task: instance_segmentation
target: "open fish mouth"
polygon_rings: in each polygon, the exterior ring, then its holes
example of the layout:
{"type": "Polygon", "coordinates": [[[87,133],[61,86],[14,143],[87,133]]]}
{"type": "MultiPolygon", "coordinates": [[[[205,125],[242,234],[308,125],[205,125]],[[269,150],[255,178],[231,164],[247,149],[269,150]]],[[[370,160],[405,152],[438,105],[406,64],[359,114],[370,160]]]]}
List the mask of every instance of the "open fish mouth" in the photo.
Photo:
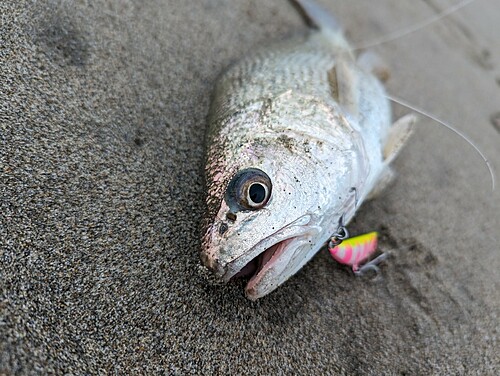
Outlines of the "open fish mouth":
{"type": "Polygon", "coordinates": [[[222,276],[226,282],[234,279],[243,278],[249,278],[246,288],[247,295],[252,295],[259,285],[272,269],[275,281],[268,281],[271,285],[275,283],[275,287],[285,281],[288,276],[294,274],[294,270],[293,265],[299,249],[311,239],[318,231],[317,227],[309,224],[311,217],[306,215],[286,226],[280,230],[259,242],[241,256],[226,265],[226,273],[222,276]],[[289,273],[283,275],[289,269],[289,273]]]}
{"type": "Polygon", "coordinates": [[[279,263],[284,261],[285,256],[284,255],[289,245],[298,238],[289,238],[291,239],[286,239],[275,244],[270,247],[257,256],[248,263],[238,272],[230,280],[241,278],[250,278],[247,285],[247,290],[252,290],[259,282],[263,277],[265,273],[279,263]]]}

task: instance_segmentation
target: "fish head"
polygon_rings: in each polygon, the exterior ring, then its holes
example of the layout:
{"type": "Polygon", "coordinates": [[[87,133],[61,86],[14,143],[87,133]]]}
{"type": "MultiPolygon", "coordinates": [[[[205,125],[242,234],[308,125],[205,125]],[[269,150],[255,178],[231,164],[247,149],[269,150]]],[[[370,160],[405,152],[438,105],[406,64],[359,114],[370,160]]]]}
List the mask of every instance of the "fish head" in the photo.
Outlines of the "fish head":
{"type": "Polygon", "coordinates": [[[287,135],[274,133],[261,136],[243,137],[233,136],[223,141],[219,139],[214,150],[209,150],[206,173],[208,214],[206,218],[201,257],[204,264],[226,282],[234,278],[250,277],[245,291],[248,298],[255,300],[271,292],[299,270],[319,249],[331,234],[332,224],[337,227],[339,218],[343,213],[343,202],[337,192],[345,182],[346,170],[345,153],[339,152],[335,164],[324,159],[324,149],[329,148],[320,142],[311,142],[307,136],[287,135]],[[330,212],[330,218],[324,221],[325,212],[330,212]],[[333,165],[327,169],[326,164],[333,165]]]}

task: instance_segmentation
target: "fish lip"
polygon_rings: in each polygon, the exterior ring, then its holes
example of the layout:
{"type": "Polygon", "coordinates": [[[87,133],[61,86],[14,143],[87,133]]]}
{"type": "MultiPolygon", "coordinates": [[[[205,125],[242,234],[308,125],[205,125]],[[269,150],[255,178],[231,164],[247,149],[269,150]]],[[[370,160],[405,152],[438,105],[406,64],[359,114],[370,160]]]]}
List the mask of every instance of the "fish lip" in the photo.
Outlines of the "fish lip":
{"type": "Polygon", "coordinates": [[[291,239],[297,240],[295,239],[305,236],[310,235],[311,229],[312,216],[309,214],[305,214],[263,239],[250,248],[240,256],[225,265],[225,272],[221,277],[225,282],[229,282],[229,280],[237,274],[251,261],[273,246],[284,241],[291,239]]]}
{"type": "MultiPolygon", "coordinates": [[[[272,291],[268,289],[263,291],[260,288],[261,283],[271,269],[272,270],[286,255],[290,255],[287,261],[286,267],[290,264],[297,251],[306,239],[308,234],[305,235],[289,238],[282,241],[276,244],[277,246],[271,257],[249,280],[245,288],[245,295],[251,300],[255,300],[263,296],[272,291]]],[[[278,287],[279,283],[274,286],[278,287]]],[[[279,276],[282,273],[278,273],[279,276]]]]}

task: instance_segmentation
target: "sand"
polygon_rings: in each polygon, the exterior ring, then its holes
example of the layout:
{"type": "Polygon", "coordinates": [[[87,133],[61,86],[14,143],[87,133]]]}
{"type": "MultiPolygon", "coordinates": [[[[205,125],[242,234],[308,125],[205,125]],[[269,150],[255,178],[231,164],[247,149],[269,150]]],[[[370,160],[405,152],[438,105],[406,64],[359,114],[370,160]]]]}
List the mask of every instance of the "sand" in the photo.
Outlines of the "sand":
{"type": "MultiPolygon", "coordinates": [[[[154,1],[145,2],[119,1],[22,1],[0,1],[0,375],[23,374],[356,374],[498,374],[500,369],[499,321],[500,305],[500,188],[492,194],[487,169],[472,149],[458,137],[425,119],[395,165],[399,178],[377,199],[364,205],[350,228],[352,233],[380,230],[382,248],[392,253],[378,278],[354,278],[348,269],[335,264],[324,249],[299,273],[271,295],[254,303],[245,299],[242,284],[223,286],[211,283],[199,265],[199,222],[203,212],[203,165],[204,133],[211,89],[219,72],[252,48],[305,27],[286,0],[154,1]]],[[[500,110],[500,9],[494,0],[479,0],[448,19],[399,40],[374,48],[392,68],[387,90],[444,119],[470,136],[490,159],[500,177],[500,133],[489,118],[500,110]]],[[[418,2],[378,1],[325,1],[355,42],[364,42],[425,19],[452,2],[433,0],[418,2]]],[[[397,117],[407,111],[395,106],[397,117]]]]}

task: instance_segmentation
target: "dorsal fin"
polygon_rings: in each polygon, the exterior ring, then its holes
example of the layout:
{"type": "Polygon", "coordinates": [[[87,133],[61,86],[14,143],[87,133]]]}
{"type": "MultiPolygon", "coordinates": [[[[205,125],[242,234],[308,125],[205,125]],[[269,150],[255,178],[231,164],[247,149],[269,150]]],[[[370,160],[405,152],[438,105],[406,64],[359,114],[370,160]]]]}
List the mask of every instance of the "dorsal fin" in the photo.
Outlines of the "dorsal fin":
{"type": "Polygon", "coordinates": [[[312,0],[290,0],[293,5],[297,8],[309,26],[324,30],[341,31],[340,25],[332,15],[325,9],[314,1],[312,0]]]}

